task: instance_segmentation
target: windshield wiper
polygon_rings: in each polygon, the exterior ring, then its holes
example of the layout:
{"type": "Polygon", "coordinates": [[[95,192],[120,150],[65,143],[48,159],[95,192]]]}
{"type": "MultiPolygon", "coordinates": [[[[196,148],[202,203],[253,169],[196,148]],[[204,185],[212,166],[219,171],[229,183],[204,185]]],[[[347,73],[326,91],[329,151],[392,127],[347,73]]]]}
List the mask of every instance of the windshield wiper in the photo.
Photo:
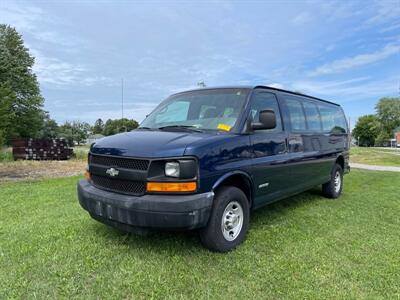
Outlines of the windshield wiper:
{"type": "Polygon", "coordinates": [[[143,129],[150,130],[154,128],[146,127],[139,127],[136,129],[143,129]]]}
{"type": "Polygon", "coordinates": [[[163,126],[158,128],[159,130],[172,129],[181,129],[193,131],[198,132],[203,132],[203,131],[194,126],[188,125],[170,125],[166,126],[163,126]]]}

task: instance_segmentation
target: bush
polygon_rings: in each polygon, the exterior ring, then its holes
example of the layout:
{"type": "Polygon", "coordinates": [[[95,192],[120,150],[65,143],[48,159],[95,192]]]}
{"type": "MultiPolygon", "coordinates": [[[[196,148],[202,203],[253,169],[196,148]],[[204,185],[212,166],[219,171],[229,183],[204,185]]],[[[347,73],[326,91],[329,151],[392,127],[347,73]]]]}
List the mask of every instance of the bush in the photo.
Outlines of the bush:
{"type": "Polygon", "coordinates": [[[0,162],[13,161],[14,159],[13,160],[12,150],[11,152],[10,148],[2,148],[0,145],[0,162]]]}
{"type": "Polygon", "coordinates": [[[73,158],[77,160],[87,160],[88,155],[89,147],[81,146],[79,147],[74,147],[73,149],[74,151],[73,158]]]}
{"type": "Polygon", "coordinates": [[[389,142],[392,137],[386,132],[382,130],[378,135],[375,140],[375,146],[389,146],[390,142],[389,142]]]}
{"type": "Polygon", "coordinates": [[[3,131],[1,129],[0,131],[0,149],[1,151],[1,147],[5,144],[5,140],[3,131]]]}

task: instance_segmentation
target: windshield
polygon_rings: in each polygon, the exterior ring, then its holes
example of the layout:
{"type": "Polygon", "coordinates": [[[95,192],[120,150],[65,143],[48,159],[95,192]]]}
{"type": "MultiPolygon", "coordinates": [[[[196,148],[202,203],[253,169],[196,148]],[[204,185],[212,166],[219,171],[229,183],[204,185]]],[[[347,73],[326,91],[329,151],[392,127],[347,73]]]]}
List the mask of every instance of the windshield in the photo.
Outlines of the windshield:
{"type": "Polygon", "coordinates": [[[142,122],[140,127],[145,127],[153,129],[158,129],[162,127],[174,126],[191,127],[201,129],[209,129],[230,131],[235,126],[245,103],[247,94],[247,90],[243,89],[215,89],[213,90],[202,90],[178,94],[169,98],[163,102],[142,122]]]}

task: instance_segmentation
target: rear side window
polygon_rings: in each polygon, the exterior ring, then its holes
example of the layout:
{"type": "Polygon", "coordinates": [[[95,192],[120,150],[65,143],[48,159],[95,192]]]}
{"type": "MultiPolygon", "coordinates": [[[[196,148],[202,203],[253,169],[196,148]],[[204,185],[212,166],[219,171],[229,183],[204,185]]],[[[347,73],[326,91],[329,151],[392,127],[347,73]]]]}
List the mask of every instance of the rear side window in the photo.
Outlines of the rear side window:
{"type": "Polygon", "coordinates": [[[327,131],[337,133],[346,133],[347,131],[347,123],[344,115],[342,110],[338,107],[334,107],[322,105],[318,105],[321,116],[323,131],[327,131]]]}
{"type": "Polygon", "coordinates": [[[276,120],[276,128],[267,130],[264,131],[282,131],[282,125],[279,108],[277,100],[275,94],[266,92],[259,92],[254,95],[252,99],[251,108],[251,116],[253,120],[258,121],[259,119],[259,112],[263,110],[268,110],[266,109],[272,110],[275,112],[276,120]]]}
{"type": "Polygon", "coordinates": [[[293,98],[289,96],[285,96],[286,104],[289,112],[289,116],[292,130],[297,131],[302,131],[306,130],[306,121],[301,103],[293,97],[293,98]]]}
{"type": "Polygon", "coordinates": [[[321,124],[320,115],[316,104],[309,102],[303,102],[303,105],[306,116],[307,122],[308,130],[313,131],[321,131],[322,127],[321,124]]]}

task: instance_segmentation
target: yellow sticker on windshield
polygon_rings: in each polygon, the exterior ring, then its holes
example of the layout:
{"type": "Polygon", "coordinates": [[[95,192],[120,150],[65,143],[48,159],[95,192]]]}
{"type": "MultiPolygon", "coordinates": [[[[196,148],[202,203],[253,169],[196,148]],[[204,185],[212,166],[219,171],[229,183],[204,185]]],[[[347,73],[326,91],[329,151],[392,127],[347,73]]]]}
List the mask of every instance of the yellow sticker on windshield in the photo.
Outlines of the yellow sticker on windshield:
{"type": "Polygon", "coordinates": [[[222,130],[229,131],[231,128],[232,127],[226,124],[220,123],[219,123],[217,127],[217,128],[222,130]]]}

